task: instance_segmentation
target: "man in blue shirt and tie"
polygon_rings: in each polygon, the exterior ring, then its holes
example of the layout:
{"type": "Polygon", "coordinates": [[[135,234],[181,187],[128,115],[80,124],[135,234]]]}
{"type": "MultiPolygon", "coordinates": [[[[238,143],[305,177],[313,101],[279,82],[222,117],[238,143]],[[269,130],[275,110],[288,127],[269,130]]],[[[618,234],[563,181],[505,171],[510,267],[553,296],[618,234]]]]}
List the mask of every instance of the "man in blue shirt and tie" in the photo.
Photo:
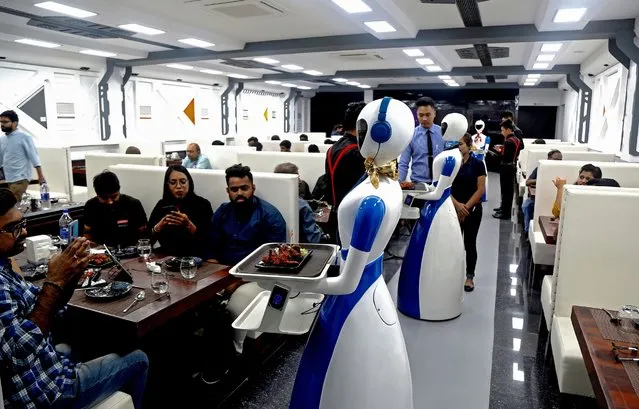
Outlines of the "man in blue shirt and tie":
{"type": "Polygon", "coordinates": [[[444,150],[444,143],[440,126],[433,123],[436,116],[436,109],[434,100],[428,97],[424,97],[419,99],[416,103],[417,115],[420,125],[415,128],[414,134],[410,144],[400,157],[399,166],[399,178],[400,182],[405,182],[410,164],[411,170],[410,182],[415,183],[432,183],[432,167],[434,158],[444,150]]]}

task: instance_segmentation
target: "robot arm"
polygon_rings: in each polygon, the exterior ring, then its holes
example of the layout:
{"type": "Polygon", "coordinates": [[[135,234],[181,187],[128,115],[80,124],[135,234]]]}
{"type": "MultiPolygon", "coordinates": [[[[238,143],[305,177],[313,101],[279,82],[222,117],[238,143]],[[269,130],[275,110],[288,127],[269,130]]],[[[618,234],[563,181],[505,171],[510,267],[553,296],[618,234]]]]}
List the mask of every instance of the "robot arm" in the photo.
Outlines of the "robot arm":
{"type": "Polygon", "coordinates": [[[321,282],[315,290],[320,293],[327,294],[349,294],[355,291],[360,281],[362,273],[369,259],[370,252],[384,217],[386,210],[384,201],[380,197],[374,196],[367,196],[361,202],[355,220],[353,228],[353,233],[346,259],[343,263],[341,270],[341,274],[337,277],[331,277],[321,282]]]}
{"type": "Polygon", "coordinates": [[[485,143],[483,148],[484,152],[488,152],[489,151],[490,143],[491,140],[489,136],[487,136],[485,140],[485,143]]]}
{"type": "Polygon", "coordinates": [[[452,174],[455,168],[456,162],[455,158],[453,156],[449,156],[445,159],[442,171],[436,184],[434,189],[428,193],[426,193],[416,196],[417,199],[432,201],[439,200],[442,196],[446,188],[447,188],[452,184],[453,180],[452,174]]]}

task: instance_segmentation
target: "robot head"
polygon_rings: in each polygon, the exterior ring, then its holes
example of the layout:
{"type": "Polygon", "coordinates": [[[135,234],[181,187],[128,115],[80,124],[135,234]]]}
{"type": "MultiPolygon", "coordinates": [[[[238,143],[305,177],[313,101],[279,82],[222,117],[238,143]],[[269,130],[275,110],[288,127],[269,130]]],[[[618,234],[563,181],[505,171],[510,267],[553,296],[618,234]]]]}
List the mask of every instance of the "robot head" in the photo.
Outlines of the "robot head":
{"type": "Polygon", "coordinates": [[[483,120],[477,120],[475,124],[475,128],[478,133],[480,133],[484,130],[485,126],[485,124],[483,120]]]}
{"type": "Polygon", "coordinates": [[[380,166],[397,159],[409,144],[414,132],[414,119],[413,114],[409,107],[402,102],[388,97],[368,103],[362,110],[358,118],[357,125],[360,153],[364,158],[373,157],[375,165],[380,166]]]}
{"type": "Polygon", "coordinates": [[[442,134],[446,150],[457,147],[459,139],[467,132],[468,124],[466,117],[458,113],[452,113],[445,116],[441,123],[442,134]]]}

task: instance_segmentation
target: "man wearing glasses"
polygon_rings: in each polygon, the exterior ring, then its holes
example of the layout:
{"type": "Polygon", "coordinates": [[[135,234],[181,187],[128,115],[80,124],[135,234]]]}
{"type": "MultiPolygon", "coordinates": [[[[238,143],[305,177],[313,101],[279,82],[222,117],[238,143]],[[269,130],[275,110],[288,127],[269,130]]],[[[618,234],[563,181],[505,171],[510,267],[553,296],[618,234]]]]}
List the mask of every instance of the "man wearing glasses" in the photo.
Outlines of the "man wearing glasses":
{"type": "Polygon", "coordinates": [[[34,286],[13,271],[9,257],[16,255],[23,251],[26,234],[24,218],[15,207],[17,201],[13,193],[7,189],[0,189],[0,361],[3,367],[3,390],[5,401],[12,408],[80,408],[89,407],[119,390],[123,390],[131,395],[136,409],[141,408],[148,367],[148,358],[142,351],[135,351],[123,357],[111,354],[80,364],[72,359],[67,346],[54,346],[50,334],[53,318],[68,302],[89,261],[88,242],[84,237],[77,240],[49,262],[47,277],[41,288],[34,286]]]}
{"type": "Polygon", "coordinates": [[[18,115],[13,111],[9,110],[0,114],[0,130],[5,133],[6,137],[0,139],[0,166],[3,170],[5,179],[11,192],[15,195],[19,202],[29,186],[29,181],[32,177],[32,166],[36,169],[39,181],[41,184],[45,183],[45,178],[41,167],[40,162],[32,137],[17,129],[18,125],[18,115]]]}

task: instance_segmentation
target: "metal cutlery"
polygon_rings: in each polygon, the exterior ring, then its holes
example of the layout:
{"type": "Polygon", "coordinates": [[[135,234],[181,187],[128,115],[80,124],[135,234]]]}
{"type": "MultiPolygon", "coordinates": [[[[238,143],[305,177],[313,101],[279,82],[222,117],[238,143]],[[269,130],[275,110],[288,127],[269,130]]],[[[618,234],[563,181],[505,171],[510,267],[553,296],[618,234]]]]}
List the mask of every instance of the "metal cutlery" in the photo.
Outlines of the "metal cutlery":
{"type": "Polygon", "coordinates": [[[140,301],[144,300],[145,296],[145,292],[146,291],[142,290],[136,296],[134,300],[128,307],[123,310],[123,314],[124,313],[128,312],[130,308],[131,308],[139,301],[140,301]]]}

